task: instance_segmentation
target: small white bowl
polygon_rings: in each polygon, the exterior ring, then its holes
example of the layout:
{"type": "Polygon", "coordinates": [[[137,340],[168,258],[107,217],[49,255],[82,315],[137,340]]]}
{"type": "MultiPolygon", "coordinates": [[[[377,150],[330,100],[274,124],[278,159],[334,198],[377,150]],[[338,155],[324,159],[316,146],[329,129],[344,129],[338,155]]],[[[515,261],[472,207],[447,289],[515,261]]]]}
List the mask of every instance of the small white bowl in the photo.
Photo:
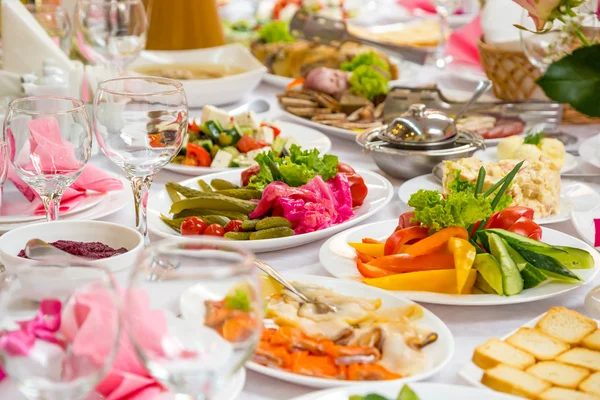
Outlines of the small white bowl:
{"type": "Polygon", "coordinates": [[[245,72],[238,74],[215,79],[197,80],[181,80],[186,93],[189,108],[196,108],[207,104],[218,105],[236,102],[242,99],[257,87],[267,70],[251,53],[246,47],[238,43],[204,49],[169,51],[143,51],[135,61],[128,66],[129,73],[137,74],[134,69],[151,65],[186,64],[222,64],[242,68],[245,72]]]}
{"type": "Polygon", "coordinates": [[[25,268],[37,263],[33,260],[18,257],[19,253],[30,239],[37,238],[49,242],[60,240],[68,240],[82,242],[100,242],[114,248],[126,248],[129,252],[105,259],[87,261],[88,264],[102,267],[113,273],[134,266],[144,248],[143,236],[136,230],[125,226],[109,222],[81,220],[77,221],[70,221],[66,220],[27,225],[10,231],[0,237],[0,260],[4,265],[8,273],[18,275],[23,292],[23,296],[33,300],[40,300],[44,298],[55,296],[57,292],[64,292],[79,285],[83,282],[99,278],[98,272],[91,271],[87,272],[83,269],[75,276],[71,269],[68,276],[61,268],[48,267],[42,271],[25,268]]]}

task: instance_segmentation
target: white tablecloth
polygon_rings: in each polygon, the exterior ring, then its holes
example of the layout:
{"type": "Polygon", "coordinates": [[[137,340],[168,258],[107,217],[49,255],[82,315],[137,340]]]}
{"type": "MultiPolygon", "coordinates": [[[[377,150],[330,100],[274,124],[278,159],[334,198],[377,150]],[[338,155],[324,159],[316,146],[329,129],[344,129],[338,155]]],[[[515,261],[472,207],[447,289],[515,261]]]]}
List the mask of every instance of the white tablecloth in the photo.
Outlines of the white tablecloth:
{"type": "MultiPolygon", "coordinates": [[[[457,372],[470,360],[474,347],[484,342],[489,338],[501,336],[511,331],[555,305],[562,305],[582,312],[584,296],[593,285],[591,284],[560,296],[539,302],[515,305],[488,307],[460,307],[454,306],[424,305],[446,323],[454,335],[456,348],[452,360],[439,374],[433,377],[430,381],[458,384],[464,384],[457,376],[457,372]]],[[[318,252],[324,240],[284,251],[260,254],[262,259],[281,270],[324,275],[328,275],[318,262],[318,252]]],[[[238,400],[285,400],[315,390],[310,388],[290,384],[249,371],[244,391],[238,400]]],[[[369,154],[362,154],[357,144],[352,141],[331,138],[333,144],[332,153],[338,155],[341,161],[358,168],[382,173],[374,164],[369,154]]],[[[251,97],[244,100],[249,101],[256,97],[261,97],[269,101],[272,107],[265,118],[272,119],[285,119],[276,103],[275,95],[280,89],[262,84],[251,97]]],[[[369,223],[397,218],[407,207],[395,196],[386,208],[365,222],[369,223]]],[[[134,226],[134,210],[132,202],[131,205],[103,219],[107,221],[134,226]]],[[[151,194],[162,189],[165,182],[182,180],[187,177],[163,170],[157,177],[152,187],[151,194]]],[[[598,126],[565,127],[565,130],[582,137],[588,137],[600,131],[598,126]]],[[[94,157],[92,162],[99,167],[121,174],[121,170],[101,154],[94,157]]],[[[578,236],[570,222],[563,222],[549,227],[578,236]]],[[[397,191],[402,181],[388,177],[397,191]]],[[[191,116],[198,116],[201,110],[191,110],[191,116]]],[[[426,75],[423,80],[432,80],[432,75],[426,75]]],[[[452,83],[453,89],[457,86],[452,83]]]]}

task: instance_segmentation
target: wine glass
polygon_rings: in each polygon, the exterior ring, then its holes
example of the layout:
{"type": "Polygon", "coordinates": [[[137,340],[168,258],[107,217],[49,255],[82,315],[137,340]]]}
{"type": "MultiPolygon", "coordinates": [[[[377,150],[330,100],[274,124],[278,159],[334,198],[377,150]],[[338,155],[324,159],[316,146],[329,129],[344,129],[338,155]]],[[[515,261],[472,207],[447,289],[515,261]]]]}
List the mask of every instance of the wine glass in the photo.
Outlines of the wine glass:
{"type": "Polygon", "coordinates": [[[240,369],[251,356],[260,337],[262,326],[263,306],[258,275],[252,254],[222,239],[190,236],[189,240],[163,240],[146,249],[137,268],[133,271],[123,311],[124,326],[133,344],[149,372],[165,386],[183,398],[210,399],[219,388],[240,369]],[[148,319],[142,315],[152,315],[153,335],[148,335],[148,319]],[[149,298],[151,311],[144,308],[149,298]]]}
{"type": "Polygon", "coordinates": [[[450,29],[448,19],[458,8],[461,2],[460,0],[434,0],[434,7],[439,18],[440,32],[439,42],[436,49],[428,63],[433,65],[441,69],[443,69],[452,62],[452,56],[445,54],[447,44],[447,40],[450,33],[450,29]]]}
{"type": "Polygon", "coordinates": [[[60,202],[65,190],[78,178],[89,160],[91,154],[92,138],[91,127],[83,101],[67,97],[51,96],[34,96],[14,100],[10,103],[4,122],[4,142],[8,143],[10,154],[9,161],[20,178],[38,193],[44,205],[48,222],[58,219],[60,202]]]}
{"type": "Polygon", "coordinates": [[[61,6],[50,4],[26,4],[27,8],[56,44],[68,55],[70,54],[71,46],[71,23],[68,14],[61,6]]]}
{"type": "Polygon", "coordinates": [[[145,48],[148,26],[146,11],[142,0],[78,0],[75,8],[74,19],[76,42],[79,50],[83,57],[91,63],[104,65],[113,71],[119,71],[135,58],[145,48]]]}
{"type": "Polygon", "coordinates": [[[181,83],[171,79],[155,77],[123,77],[104,81],[99,84],[94,101],[94,124],[96,137],[103,152],[116,164],[123,169],[133,188],[136,216],[136,226],[145,239],[145,243],[149,244],[146,210],[148,193],[154,176],[175,157],[181,147],[184,135],[187,129],[188,111],[187,100],[181,83]]]}
{"type": "Polygon", "coordinates": [[[118,297],[113,276],[107,270],[78,258],[49,258],[33,263],[18,265],[8,279],[3,279],[0,313],[3,317],[0,328],[0,364],[5,372],[16,384],[25,397],[32,400],[88,400],[102,398],[92,392],[97,383],[105,376],[112,364],[118,350],[121,327],[118,297]]]}

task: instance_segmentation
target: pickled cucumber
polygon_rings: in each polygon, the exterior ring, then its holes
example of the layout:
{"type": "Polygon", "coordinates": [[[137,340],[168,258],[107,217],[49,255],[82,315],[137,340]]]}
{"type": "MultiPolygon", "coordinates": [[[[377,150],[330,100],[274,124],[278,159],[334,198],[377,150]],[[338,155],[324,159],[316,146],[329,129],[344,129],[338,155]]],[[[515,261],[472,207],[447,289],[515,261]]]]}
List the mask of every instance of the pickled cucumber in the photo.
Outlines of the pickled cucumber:
{"type": "Polygon", "coordinates": [[[215,224],[219,225],[223,227],[229,223],[230,219],[226,217],[219,215],[207,215],[199,217],[207,223],[207,225],[215,224]]]}
{"type": "Polygon", "coordinates": [[[211,186],[217,190],[237,189],[239,186],[232,183],[228,181],[221,179],[213,179],[211,182],[211,186]]]}
{"type": "Polygon", "coordinates": [[[286,227],[278,227],[274,228],[266,229],[250,233],[250,240],[261,240],[277,238],[286,237],[294,235],[294,231],[290,228],[286,227]]]}
{"type": "Polygon", "coordinates": [[[234,240],[249,240],[251,233],[252,232],[228,232],[223,236],[226,238],[234,240]]]}
{"type": "Polygon", "coordinates": [[[179,218],[185,218],[191,216],[196,216],[201,217],[205,215],[219,215],[230,219],[231,220],[240,220],[242,221],[248,219],[247,215],[243,213],[231,211],[220,211],[208,209],[187,209],[177,213],[173,217],[174,219],[179,218]]]}
{"type": "Polygon", "coordinates": [[[245,220],[243,221],[242,222],[242,229],[245,231],[251,231],[255,230],[256,224],[260,221],[258,220],[245,220]]]}
{"type": "Polygon", "coordinates": [[[256,199],[260,199],[262,196],[262,192],[258,190],[252,189],[239,188],[237,189],[233,189],[217,190],[217,193],[222,194],[226,196],[245,200],[256,199]]]}
{"type": "Polygon", "coordinates": [[[180,228],[181,224],[185,218],[177,219],[172,219],[165,215],[161,213],[160,216],[161,220],[164,222],[171,228],[177,232],[180,232],[180,228]]]}
{"type": "Polygon", "coordinates": [[[202,193],[200,195],[192,198],[187,198],[176,202],[171,205],[170,213],[176,214],[186,209],[200,209],[198,208],[213,209],[219,211],[231,211],[240,212],[246,214],[250,214],[256,208],[257,204],[249,201],[234,198],[215,193],[202,193]]]}
{"type": "Polygon", "coordinates": [[[210,185],[201,179],[197,182],[200,188],[203,192],[214,192],[214,191],[210,185]]]}
{"type": "Polygon", "coordinates": [[[173,188],[167,185],[166,184],[165,188],[169,197],[172,202],[175,202],[181,200],[181,197],[177,191],[173,188]]]}
{"type": "Polygon", "coordinates": [[[204,193],[204,192],[181,185],[175,182],[167,182],[165,185],[166,188],[170,188],[175,191],[187,198],[200,196],[199,195],[204,193]]]}
{"type": "Polygon", "coordinates": [[[264,230],[272,228],[283,227],[291,228],[291,222],[283,217],[269,217],[259,221],[255,226],[256,231],[264,230]]]}

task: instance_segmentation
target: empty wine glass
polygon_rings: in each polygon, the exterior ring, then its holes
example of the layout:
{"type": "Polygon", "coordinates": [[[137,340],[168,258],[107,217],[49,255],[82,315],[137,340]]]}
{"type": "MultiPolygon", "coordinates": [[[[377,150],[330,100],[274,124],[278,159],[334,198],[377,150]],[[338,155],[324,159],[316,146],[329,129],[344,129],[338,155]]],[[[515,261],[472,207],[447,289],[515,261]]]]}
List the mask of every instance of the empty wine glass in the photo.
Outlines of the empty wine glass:
{"type": "Polygon", "coordinates": [[[3,192],[4,184],[7,178],[8,170],[8,164],[9,152],[8,143],[0,136],[0,215],[2,210],[3,198],[3,192]]]}
{"type": "Polygon", "coordinates": [[[261,334],[263,307],[257,271],[253,264],[253,255],[224,240],[198,237],[188,240],[163,240],[146,249],[138,267],[133,271],[123,311],[125,328],[134,346],[150,373],[164,385],[184,398],[208,399],[236,373],[252,355],[261,334]],[[149,314],[152,318],[153,334],[148,335],[149,314]]]}
{"type": "Polygon", "coordinates": [[[8,280],[3,280],[2,295],[0,299],[6,299],[0,310],[2,317],[0,329],[0,362],[5,372],[16,384],[25,397],[32,400],[88,400],[101,398],[91,392],[100,380],[105,376],[112,364],[119,346],[120,330],[119,302],[113,277],[107,270],[74,257],[68,258],[46,259],[35,263],[18,265],[8,280]]]}
{"type": "Polygon", "coordinates": [[[448,19],[458,8],[462,0],[434,0],[434,4],[436,12],[439,18],[440,32],[439,42],[436,49],[428,63],[434,65],[439,68],[443,69],[452,62],[452,57],[446,54],[447,39],[449,38],[450,30],[448,19]]]}
{"type": "Polygon", "coordinates": [[[78,178],[89,160],[91,154],[92,138],[91,128],[84,102],[72,98],[55,96],[36,96],[14,100],[10,103],[4,122],[4,142],[8,143],[10,154],[9,161],[20,178],[38,193],[44,205],[48,221],[58,220],[60,202],[65,190],[78,178]]]}
{"type": "Polygon", "coordinates": [[[145,239],[147,245],[149,243],[146,219],[147,196],[154,176],[179,152],[187,128],[188,112],[187,100],[181,83],[172,79],[153,77],[124,77],[104,81],[99,84],[94,101],[94,124],[96,137],[103,152],[115,163],[123,169],[133,188],[136,216],[136,226],[145,239]]]}
{"type": "Polygon", "coordinates": [[[83,57],[93,64],[102,64],[114,71],[118,71],[134,59],[145,48],[148,24],[145,8],[142,0],[78,0],[75,8],[74,19],[76,42],[79,50],[83,57]]]}
{"type": "Polygon", "coordinates": [[[68,14],[61,6],[50,4],[29,4],[25,6],[32,14],[54,42],[68,55],[70,54],[71,46],[71,23],[68,14]]]}

